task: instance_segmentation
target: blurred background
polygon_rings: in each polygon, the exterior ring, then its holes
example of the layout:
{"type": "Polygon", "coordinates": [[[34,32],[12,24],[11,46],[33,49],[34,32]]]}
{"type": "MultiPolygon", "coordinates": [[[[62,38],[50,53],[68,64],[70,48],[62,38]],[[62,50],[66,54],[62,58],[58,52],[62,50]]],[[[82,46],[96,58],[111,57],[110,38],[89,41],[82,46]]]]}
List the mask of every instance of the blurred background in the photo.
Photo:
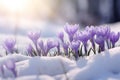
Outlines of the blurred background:
{"type": "Polygon", "coordinates": [[[42,36],[47,37],[55,36],[55,33],[63,27],[66,22],[70,23],[71,24],[80,24],[80,27],[83,27],[91,25],[97,25],[106,24],[115,23],[120,21],[120,0],[0,0],[0,33],[3,34],[13,34],[22,35],[26,35],[26,32],[30,30],[41,30],[42,32],[42,36]]]}
{"type": "Polygon", "coordinates": [[[58,31],[63,30],[65,23],[74,24],[79,24],[81,30],[87,26],[94,25],[101,25],[106,24],[110,25],[111,29],[116,31],[120,31],[119,27],[120,25],[119,20],[120,22],[120,0],[0,0],[0,50],[4,50],[3,49],[2,45],[5,38],[6,39],[8,37],[13,37],[15,38],[17,43],[17,47],[22,47],[21,49],[23,50],[22,48],[26,48],[26,45],[29,44],[30,40],[26,37],[28,31],[41,31],[41,35],[42,39],[51,38],[56,38],[57,36],[58,31]]]}

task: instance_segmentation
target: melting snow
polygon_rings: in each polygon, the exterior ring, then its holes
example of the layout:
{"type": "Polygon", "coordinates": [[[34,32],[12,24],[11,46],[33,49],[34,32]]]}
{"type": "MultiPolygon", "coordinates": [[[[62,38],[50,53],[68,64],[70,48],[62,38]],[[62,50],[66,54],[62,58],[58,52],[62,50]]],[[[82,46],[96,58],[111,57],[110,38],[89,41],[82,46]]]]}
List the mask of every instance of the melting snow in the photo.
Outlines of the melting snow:
{"type": "MultiPolygon", "coordinates": [[[[16,62],[16,68],[18,76],[16,79],[13,76],[13,75],[10,71],[5,68],[5,80],[8,78],[10,80],[45,80],[67,80],[65,79],[72,80],[107,80],[119,80],[120,78],[120,47],[116,47],[116,48],[108,50],[105,51],[100,54],[94,55],[90,55],[92,56],[82,58],[82,57],[77,61],[75,61],[68,59],[64,57],[59,56],[53,57],[36,57],[30,58],[32,57],[25,56],[18,54],[9,55],[5,57],[1,58],[0,57],[0,62],[1,64],[8,59],[13,58],[16,62]]],[[[1,79],[3,79],[3,77],[0,72],[1,79]]]]}

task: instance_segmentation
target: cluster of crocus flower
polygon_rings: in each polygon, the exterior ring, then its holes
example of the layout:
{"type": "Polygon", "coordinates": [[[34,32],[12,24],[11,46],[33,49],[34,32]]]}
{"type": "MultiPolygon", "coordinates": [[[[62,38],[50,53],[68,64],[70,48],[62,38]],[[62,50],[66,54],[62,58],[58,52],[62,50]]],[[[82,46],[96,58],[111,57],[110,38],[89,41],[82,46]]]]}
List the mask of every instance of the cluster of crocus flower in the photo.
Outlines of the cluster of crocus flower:
{"type": "MultiPolygon", "coordinates": [[[[72,25],[67,23],[64,27],[64,31],[60,31],[58,34],[58,37],[60,41],[56,40],[46,39],[48,40],[44,41],[40,38],[41,34],[40,32],[29,32],[28,35],[29,39],[33,42],[34,45],[30,44],[28,45],[27,50],[28,55],[33,56],[47,56],[50,50],[54,48],[58,49],[57,50],[57,54],[59,55],[63,55],[61,54],[64,53],[64,55],[70,57],[71,55],[75,57],[75,59],[78,59],[78,57],[83,56],[89,56],[92,50],[95,53],[93,54],[99,53],[107,48],[110,49],[110,48],[114,48],[117,41],[119,40],[120,35],[119,31],[118,33],[112,32],[109,26],[87,26],[85,29],[85,30],[80,31],[79,26],[78,24],[72,25]]],[[[15,51],[15,47],[16,41],[12,39],[7,39],[4,41],[4,45],[3,45],[7,52],[12,53],[15,51]]]]}
{"type": "Polygon", "coordinates": [[[55,41],[50,39],[49,39],[45,42],[47,43],[43,42],[43,40],[38,41],[38,44],[40,48],[41,52],[43,55],[43,56],[47,56],[49,52],[51,49],[56,47],[56,49],[59,44],[55,41]]]}
{"type": "Polygon", "coordinates": [[[113,48],[114,48],[116,43],[119,39],[120,36],[118,31],[116,34],[115,32],[111,31],[110,27],[106,26],[99,26],[101,27],[97,27],[96,36],[95,42],[99,45],[99,52],[102,51],[106,50],[105,49],[105,42],[107,45],[108,49],[113,48]]]}
{"type": "Polygon", "coordinates": [[[119,33],[120,32],[116,33],[112,31],[111,30],[109,26],[88,26],[84,29],[86,30],[80,31],[79,29],[79,25],[75,24],[76,25],[71,25],[67,23],[64,28],[64,32],[66,33],[60,32],[58,35],[58,36],[61,41],[64,51],[64,53],[68,55],[69,56],[71,55],[69,55],[71,52],[72,49],[72,54],[74,55],[76,59],[81,56],[89,56],[90,52],[93,51],[95,55],[98,51],[99,54],[102,50],[103,52],[106,48],[106,46],[109,48],[107,49],[114,48],[116,43],[119,39],[119,33]],[[64,37],[65,33],[67,34],[69,41],[66,42],[65,38],[64,37]],[[98,47],[95,46],[99,45],[98,46],[98,47]],[[106,43],[107,45],[105,45],[106,43]]]}
{"type": "Polygon", "coordinates": [[[5,68],[5,67],[13,73],[14,77],[17,77],[17,74],[15,62],[13,59],[8,59],[10,60],[6,60],[3,64],[0,65],[0,70],[2,74],[3,77],[5,77],[4,74],[5,70],[4,72],[5,68]]]}
{"type": "Polygon", "coordinates": [[[47,56],[49,52],[51,49],[56,47],[57,49],[59,45],[59,43],[58,42],[51,39],[48,39],[46,42],[40,39],[40,34],[41,36],[40,32],[29,32],[28,34],[29,40],[30,38],[34,45],[33,47],[32,44],[29,44],[27,48],[28,55],[33,56],[47,56]]]}

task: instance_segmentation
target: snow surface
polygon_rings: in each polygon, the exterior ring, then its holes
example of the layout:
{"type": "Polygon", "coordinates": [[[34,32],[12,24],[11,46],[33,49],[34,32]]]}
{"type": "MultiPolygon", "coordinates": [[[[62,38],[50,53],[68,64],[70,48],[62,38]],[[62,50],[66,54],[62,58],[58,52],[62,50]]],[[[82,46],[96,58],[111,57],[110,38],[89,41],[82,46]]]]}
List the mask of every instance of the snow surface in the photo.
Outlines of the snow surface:
{"type": "Polygon", "coordinates": [[[85,59],[84,60],[84,61],[80,59],[81,60],[77,61],[78,66],[79,68],[74,69],[69,72],[68,71],[68,76],[72,77],[69,79],[74,80],[80,80],[78,79],[85,80],[111,80],[116,79],[114,80],[118,79],[119,80],[120,78],[120,47],[116,47],[118,48],[111,49],[101,53],[102,54],[96,54],[98,55],[88,57],[85,59]],[[81,65],[82,63],[82,67],[81,65]]]}
{"type": "Polygon", "coordinates": [[[32,57],[25,56],[18,54],[9,55],[3,58],[0,58],[0,62],[1,64],[8,59],[13,58],[16,62],[16,69],[18,77],[16,78],[14,78],[13,74],[9,70],[5,68],[5,74],[4,79],[0,71],[0,73],[1,79],[6,80],[6,79],[11,80],[119,80],[120,78],[120,47],[117,47],[109,50],[107,50],[101,53],[96,55],[92,55],[87,57],[81,57],[78,61],[74,61],[64,57],[59,56],[53,57],[36,57],[30,58],[32,57]]]}

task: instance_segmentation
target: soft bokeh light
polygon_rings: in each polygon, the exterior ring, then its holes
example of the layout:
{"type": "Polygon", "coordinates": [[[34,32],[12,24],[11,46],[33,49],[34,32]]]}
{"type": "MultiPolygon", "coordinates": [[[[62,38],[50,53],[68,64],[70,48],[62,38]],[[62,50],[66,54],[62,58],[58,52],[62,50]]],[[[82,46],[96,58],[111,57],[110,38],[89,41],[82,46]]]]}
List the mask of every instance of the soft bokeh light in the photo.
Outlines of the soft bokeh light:
{"type": "Polygon", "coordinates": [[[12,18],[12,20],[14,19],[16,20],[14,21],[19,20],[19,23],[21,19],[24,20],[22,19],[27,20],[25,19],[29,20],[33,20],[32,21],[36,19],[39,20],[45,20],[51,17],[53,13],[51,3],[47,0],[48,1],[44,0],[46,1],[38,0],[0,0],[0,17],[2,17],[6,18],[11,21],[12,18]]]}
{"type": "Polygon", "coordinates": [[[27,7],[30,1],[31,0],[0,0],[0,5],[5,9],[9,11],[15,12],[20,11],[24,11],[25,7],[27,7]]]}

